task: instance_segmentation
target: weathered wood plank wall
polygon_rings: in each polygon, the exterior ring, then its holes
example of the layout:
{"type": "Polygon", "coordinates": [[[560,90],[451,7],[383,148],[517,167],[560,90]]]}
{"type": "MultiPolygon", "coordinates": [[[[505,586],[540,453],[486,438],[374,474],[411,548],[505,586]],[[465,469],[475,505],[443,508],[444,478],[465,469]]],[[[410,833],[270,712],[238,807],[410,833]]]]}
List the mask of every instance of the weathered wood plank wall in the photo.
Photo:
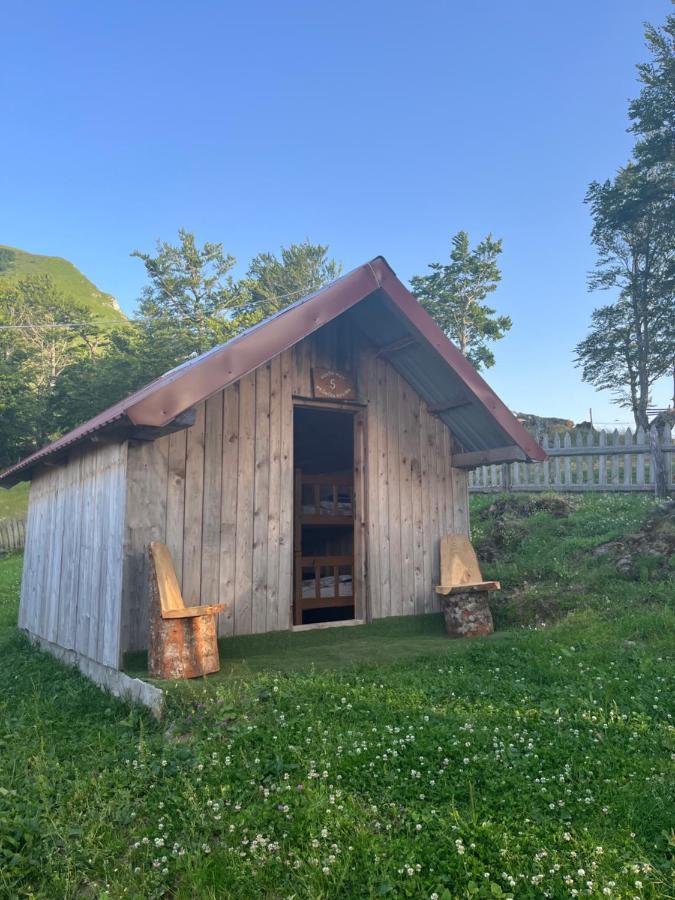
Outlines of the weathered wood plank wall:
{"type": "Polygon", "coordinates": [[[37,471],[31,484],[19,619],[19,625],[30,633],[109,667],[118,668],[120,660],[120,627],[125,509],[127,445],[122,443],[72,453],[67,464],[37,471]]]}
{"type": "Polygon", "coordinates": [[[311,396],[311,368],[319,366],[336,367],[353,373],[361,406],[355,414],[355,494],[356,498],[355,583],[359,600],[356,617],[379,617],[432,611],[437,608],[434,588],[439,576],[438,542],[442,533],[468,530],[466,473],[451,468],[452,437],[446,428],[384,358],[379,358],[343,317],[198,406],[195,424],[186,432],[129,447],[123,649],[143,648],[147,639],[147,544],[154,539],[168,542],[187,603],[230,603],[229,611],[219,617],[219,634],[228,635],[286,629],[291,622],[293,551],[293,404],[311,396]]]}

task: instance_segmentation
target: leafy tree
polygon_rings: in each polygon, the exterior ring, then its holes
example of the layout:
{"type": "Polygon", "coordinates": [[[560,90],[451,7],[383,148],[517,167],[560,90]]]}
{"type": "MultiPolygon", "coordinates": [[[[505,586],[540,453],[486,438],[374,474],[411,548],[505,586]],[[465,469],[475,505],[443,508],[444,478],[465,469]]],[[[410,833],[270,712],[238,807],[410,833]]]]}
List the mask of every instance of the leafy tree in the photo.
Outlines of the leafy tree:
{"type": "Polygon", "coordinates": [[[106,343],[100,354],[76,357],[63,369],[54,386],[49,402],[49,415],[53,428],[61,434],[94,416],[148,382],[153,376],[148,374],[148,362],[137,323],[130,321],[106,333],[106,343]]]}
{"type": "Polygon", "coordinates": [[[273,311],[273,305],[281,306],[318,287],[339,273],[339,265],[326,258],[327,248],[306,243],[283,248],[280,260],[270,254],[260,254],[252,263],[246,278],[237,284],[229,274],[235,260],[223,253],[222,245],[207,243],[200,249],[191,233],[181,229],[178,246],[159,242],[156,255],[135,253],[144,263],[150,282],[143,291],[138,318],[122,325],[109,334],[104,353],[76,358],[60,374],[51,397],[49,416],[61,432],[92,416],[181,362],[222,342],[273,311]]]}
{"type": "Polygon", "coordinates": [[[618,301],[594,312],[591,333],[576,348],[577,362],[582,368],[584,380],[600,389],[613,389],[619,405],[631,408],[637,426],[648,427],[648,409],[651,385],[671,368],[675,351],[675,308],[673,302],[673,289],[675,273],[674,227],[664,216],[663,204],[643,170],[630,165],[618,173],[614,181],[591,184],[587,195],[594,221],[592,237],[598,251],[596,269],[588,279],[591,290],[618,290],[618,301]]]}
{"type": "Polygon", "coordinates": [[[501,240],[494,240],[490,234],[471,251],[468,234],[460,230],[453,238],[449,264],[430,263],[431,274],[411,278],[411,287],[423,306],[477,369],[492,367],[496,361],[487,343],[503,338],[512,325],[510,317],[496,315],[496,310],[483,302],[496,288],[502,276],[496,260],[503,249],[501,240]]]}
{"type": "Polygon", "coordinates": [[[196,244],[194,235],[182,228],[179,232],[180,243],[176,245],[158,241],[156,256],[135,251],[132,255],[142,259],[150,282],[143,290],[139,311],[142,339],[142,351],[145,355],[149,377],[158,375],[192,355],[198,355],[226,340],[235,331],[231,315],[241,301],[240,291],[229,273],[235,263],[235,258],[224,253],[222,244],[206,242],[201,249],[196,244]]]}
{"type": "MultiPolygon", "coordinates": [[[[608,390],[613,393],[617,405],[631,410],[637,424],[644,425],[645,417],[640,418],[641,402],[641,388],[638,364],[638,342],[634,326],[633,311],[629,302],[625,300],[597,309],[592,313],[592,326],[588,335],[577,347],[577,359],[583,370],[583,379],[601,389],[608,390]]],[[[664,373],[661,360],[668,357],[668,342],[672,351],[673,333],[669,334],[667,329],[653,337],[650,343],[650,355],[647,379],[648,389],[664,373]]]]}
{"type": "Polygon", "coordinates": [[[637,136],[633,160],[611,180],[591,183],[586,198],[593,218],[592,239],[598,251],[596,268],[589,279],[590,290],[616,290],[615,304],[595,311],[590,335],[576,347],[578,364],[582,367],[584,380],[599,388],[614,390],[616,402],[631,408],[637,426],[647,427],[651,385],[674,366],[675,352],[675,17],[670,15],[663,30],[647,25],[646,38],[654,59],[638,66],[642,87],[639,97],[630,104],[631,129],[637,136]]]}
{"type": "Polygon", "coordinates": [[[653,175],[660,175],[665,189],[669,178],[670,186],[668,193],[672,196],[672,183],[675,176],[675,15],[670,15],[661,29],[648,24],[645,31],[646,43],[652,54],[652,60],[636,66],[642,86],[639,96],[629,104],[629,114],[632,124],[629,130],[637,135],[634,153],[636,161],[641,165],[654,170],[653,175]]]}
{"type": "Polygon", "coordinates": [[[49,276],[31,276],[10,284],[0,283],[0,323],[4,326],[0,331],[0,415],[3,425],[0,441],[0,464],[6,465],[38,447],[55,434],[50,410],[51,399],[57,383],[64,370],[77,359],[94,357],[99,350],[101,341],[96,324],[85,307],[75,304],[58,291],[49,276]],[[77,321],[78,327],[70,326],[77,321]]]}
{"type": "Polygon", "coordinates": [[[341,265],[328,256],[328,245],[312,244],[308,239],[301,243],[282,247],[279,256],[269,253],[258,254],[251,262],[246,277],[240,285],[246,294],[238,321],[239,327],[245,327],[265,318],[336,279],[341,274],[341,265]]]}
{"type": "Polygon", "coordinates": [[[4,425],[0,437],[0,465],[9,464],[49,439],[77,425],[184,360],[205,351],[339,275],[340,265],[328,257],[328,247],[306,242],[281,249],[280,257],[261,253],[252,262],[244,280],[235,283],[231,273],[235,258],[224,253],[222,244],[206,243],[199,248],[192,233],[181,229],[177,245],[159,242],[155,254],[133,253],[144,263],[149,281],[142,294],[138,317],[111,330],[99,327],[87,311],[58,293],[49,278],[27,279],[0,289],[0,325],[21,325],[20,329],[0,331],[0,416],[4,425]]]}

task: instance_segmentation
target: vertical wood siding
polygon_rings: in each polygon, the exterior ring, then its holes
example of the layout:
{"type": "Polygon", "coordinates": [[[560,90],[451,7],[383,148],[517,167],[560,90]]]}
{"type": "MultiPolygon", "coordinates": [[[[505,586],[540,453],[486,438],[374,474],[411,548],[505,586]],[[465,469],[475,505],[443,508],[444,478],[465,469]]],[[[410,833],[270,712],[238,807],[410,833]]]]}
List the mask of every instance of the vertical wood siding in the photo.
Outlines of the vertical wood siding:
{"type": "Polygon", "coordinates": [[[121,614],[127,444],[121,443],[73,453],[67,463],[37,472],[31,485],[19,620],[19,625],[31,633],[104,665],[117,668],[120,660],[120,618],[121,614]]]}
{"type": "Polygon", "coordinates": [[[438,543],[443,532],[467,530],[466,473],[451,468],[452,437],[443,424],[428,412],[426,404],[383,358],[377,358],[368,344],[343,317],[198,406],[195,424],[185,432],[129,447],[126,539],[124,649],[143,648],[147,641],[147,545],[151,539],[167,541],[187,603],[229,603],[229,610],[218,618],[221,636],[286,629],[291,621],[293,549],[293,397],[311,397],[311,368],[319,365],[351,371],[362,406],[355,414],[355,582],[359,599],[356,616],[372,618],[428,612],[438,609],[434,588],[439,578],[438,543]]]}

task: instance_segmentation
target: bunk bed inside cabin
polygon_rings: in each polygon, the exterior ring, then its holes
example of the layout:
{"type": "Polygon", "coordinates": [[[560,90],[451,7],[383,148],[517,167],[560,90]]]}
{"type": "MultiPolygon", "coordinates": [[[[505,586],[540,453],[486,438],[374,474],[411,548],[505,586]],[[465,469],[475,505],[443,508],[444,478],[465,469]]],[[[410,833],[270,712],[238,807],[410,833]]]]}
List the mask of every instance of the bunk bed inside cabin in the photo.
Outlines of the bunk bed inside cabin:
{"type": "Polygon", "coordinates": [[[353,417],[352,413],[297,407],[294,418],[294,446],[295,468],[294,503],[294,601],[293,622],[295,626],[353,619],[355,608],[354,583],[354,512],[353,469],[353,417]]]}

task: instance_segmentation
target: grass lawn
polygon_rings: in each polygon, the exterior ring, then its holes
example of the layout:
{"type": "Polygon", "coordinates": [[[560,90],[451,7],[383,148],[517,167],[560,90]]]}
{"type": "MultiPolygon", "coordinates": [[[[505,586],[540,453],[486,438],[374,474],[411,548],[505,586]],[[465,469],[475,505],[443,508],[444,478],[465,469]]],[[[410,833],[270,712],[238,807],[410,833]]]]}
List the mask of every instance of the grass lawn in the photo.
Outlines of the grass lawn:
{"type": "Polygon", "coordinates": [[[564,517],[546,509],[490,511],[488,498],[479,497],[473,507],[474,537],[489,558],[485,574],[499,576],[507,589],[494,608],[500,632],[488,639],[448,641],[437,617],[393,620],[375,626],[236,639],[223,645],[223,671],[216,678],[170,687],[167,713],[162,723],[101,693],[80,676],[31,648],[14,628],[21,560],[13,556],[0,561],[0,895],[10,897],[344,898],[377,897],[673,897],[673,692],[675,629],[673,570],[667,560],[635,557],[630,572],[617,571],[615,556],[593,554],[594,546],[640,529],[654,504],[637,497],[580,497],[564,517]]]}
{"type": "MultiPolygon", "coordinates": [[[[301,632],[280,632],[263,635],[249,635],[219,640],[221,670],[207,679],[210,686],[229,683],[233,678],[246,678],[250,675],[272,670],[284,673],[348,669],[366,663],[373,666],[388,665],[400,661],[448,651],[448,641],[441,614],[412,617],[396,617],[377,621],[370,625],[339,627],[301,632]]],[[[147,678],[146,653],[127,654],[126,670],[130,675],[147,678]]],[[[179,686],[155,680],[162,688],[171,688],[189,692],[202,689],[203,682],[189,681],[179,686]]],[[[459,642],[453,652],[463,652],[467,645],[459,642]]],[[[492,640],[498,640],[506,635],[505,631],[496,635],[492,640]]]]}
{"type": "Polygon", "coordinates": [[[7,518],[10,519],[22,519],[26,517],[28,505],[29,485],[27,482],[21,482],[9,490],[0,488],[0,520],[7,518]]]}

